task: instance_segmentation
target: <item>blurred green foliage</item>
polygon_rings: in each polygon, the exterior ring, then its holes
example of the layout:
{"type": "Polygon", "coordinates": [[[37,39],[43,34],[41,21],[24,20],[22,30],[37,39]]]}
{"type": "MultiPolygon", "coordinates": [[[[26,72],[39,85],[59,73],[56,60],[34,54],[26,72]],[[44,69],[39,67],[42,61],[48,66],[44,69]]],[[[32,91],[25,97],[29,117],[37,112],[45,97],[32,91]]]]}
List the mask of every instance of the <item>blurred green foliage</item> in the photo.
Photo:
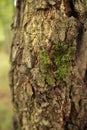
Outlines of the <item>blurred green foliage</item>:
{"type": "Polygon", "coordinates": [[[13,8],[13,0],[0,0],[0,48],[1,50],[2,46],[8,46],[11,42],[12,37],[12,33],[10,27],[10,26],[12,22],[13,8]]]}
{"type": "Polygon", "coordinates": [[[5,105],[3,105],[0,109],[0,130],[12,130],[12,124],[11,126],[12,122],[12,118],[11,120],[12,116],[9,110],[9,108],[5,105]],[[5,116],[3,116],[4,113],[5,116]]]}
{"type": "Polygon", "coordinates": [[[0,130],[12,130],[12,114],[11,101],[10,103],[11,99],[10,89],[9,87],[8,74],[10,66],[9,63],[9,57],[8,53],[5,52],[9,52],[12,38],[12,32],[10,26],[12,22],[13,10],[13,0],[0,0],[0,100],[1,98],[0,103],[0,130]]]}
{"type": "Polygon", "coordinates": [[[2,78],[6,76],[7,74],[8,76],[8,72],[10,68],[9,61],[9,57],[6,53],[2,52],[0,52],[0,78],[2,78]]]}

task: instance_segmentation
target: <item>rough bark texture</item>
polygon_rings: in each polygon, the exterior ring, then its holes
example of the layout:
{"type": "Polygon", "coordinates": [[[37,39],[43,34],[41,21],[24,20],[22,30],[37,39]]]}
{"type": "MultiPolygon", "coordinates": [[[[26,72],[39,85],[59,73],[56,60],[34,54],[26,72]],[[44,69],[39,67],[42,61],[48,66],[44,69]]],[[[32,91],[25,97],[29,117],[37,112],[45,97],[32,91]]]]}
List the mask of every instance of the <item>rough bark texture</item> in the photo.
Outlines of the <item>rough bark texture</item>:
{"type": "Polygon", "coordinates": [[[87,83],[87,23],[87,4],[86,0],[26,0],[17,0],[17,10],[15,14],[14,22],[13,26],[14,30],[14,37],[11,49],[11,61],[10,84],[12,92],[12,97],[14,112],[14,130],[87,130],[87,83]]]}

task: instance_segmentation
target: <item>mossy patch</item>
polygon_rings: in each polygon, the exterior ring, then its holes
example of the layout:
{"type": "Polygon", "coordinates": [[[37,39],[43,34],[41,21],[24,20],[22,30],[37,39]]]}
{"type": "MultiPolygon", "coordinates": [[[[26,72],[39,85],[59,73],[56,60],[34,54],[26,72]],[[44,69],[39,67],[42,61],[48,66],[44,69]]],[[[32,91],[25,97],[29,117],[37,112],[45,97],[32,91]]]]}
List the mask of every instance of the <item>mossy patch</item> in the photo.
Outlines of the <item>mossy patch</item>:
{"type": "Polygon", "coordinates": [[[56,70],[55,73],[54,71],[56,80],[60,80],[58,81],[64,80],[65,81],[67,77],[71,67],[72,63],[72,62],[74,59],[75,48],[71,45],[73,44],[65,44],[57,43],[59,44],[56,44],[53,46],[53,50],[54,60],[56,66],[56,70]]]}
{"type": "Polygon", "coordinates": [[[51,70],[52,62],[49,56],[49,54],[46,49],[42,48],[44,49],[40,50],[39,57],[40,65],[40,69],[42,77],[42,80],[43,78],[45,83],[46,83],[50,86],[54,85],[55,80],[54,79],[53,74],[52,76],[51,70]]]}
{"type": "Polygon", "coordinates": [[[49,68],[51,65],[51,61],[49,57],[48,53],[46,49],[42,49],[41,51],[40,49],[39,59],[40,57],[40,65],[41,71],[42,73],[46,73],[49,69],[49,68]]]}
{"type": "Polygon", "coordinates": [[[55,80],[60,82],[62,81],[66,81],[72,66],[72,62],[74,61],[75,51],[75,47],[70,43],[62,44],[64,43],[57,43],[59,44],[54,44],[51,49],[53,50],[51,50],[52,56],[52,60],[49,55],[50,55],[49,52],[48,53],[46,49],[44,49],[40,50],[39,59],[40,57],[39,61],[40,59],[40,67],[41,73],[45,75],[44,77],[45,79],[48,83],[49,84],[54,84],[55,80]],[[55,66],[56,69],[55,70],[51,70],[52,66],[53,67],[55,66]]]}

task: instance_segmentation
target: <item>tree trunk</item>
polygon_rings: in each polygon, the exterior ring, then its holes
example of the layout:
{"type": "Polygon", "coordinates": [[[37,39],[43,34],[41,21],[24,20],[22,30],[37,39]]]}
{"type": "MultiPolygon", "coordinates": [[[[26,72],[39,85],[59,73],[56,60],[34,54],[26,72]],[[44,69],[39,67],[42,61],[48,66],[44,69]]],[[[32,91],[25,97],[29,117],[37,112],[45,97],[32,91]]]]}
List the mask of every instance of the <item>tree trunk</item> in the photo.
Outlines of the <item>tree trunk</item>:
{"type": "Polygon", "coordinates": [[[14,31],[14,37],[11,49],[11,64],[10,79],[10,83],[12,94],[12,98],[14,113],[14,130],[87,130],[87,69],[87,19],[86,21],[87,13],[87,4],[86,0],[52,0],[17,0],[17,9],[15,15],[13,27],[14,31]]]}

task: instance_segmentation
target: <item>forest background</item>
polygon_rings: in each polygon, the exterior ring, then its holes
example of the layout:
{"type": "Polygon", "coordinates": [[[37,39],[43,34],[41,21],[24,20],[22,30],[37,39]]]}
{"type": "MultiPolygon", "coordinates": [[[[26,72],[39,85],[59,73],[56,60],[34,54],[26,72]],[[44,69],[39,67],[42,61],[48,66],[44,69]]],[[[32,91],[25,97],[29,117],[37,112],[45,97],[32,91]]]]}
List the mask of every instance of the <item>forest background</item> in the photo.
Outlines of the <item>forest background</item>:
{"type": "Polygon", "coordinates": [[[13,9],[14,11],[13,1],[11,0],[0,0],[0,130],[12,130],[12,114],[11,97],[9,85],[9,81],[8,76],[10,66],[9,61],[10,47],[12,40],[12,34],[11,27],[13,16],[13,9]]]}

